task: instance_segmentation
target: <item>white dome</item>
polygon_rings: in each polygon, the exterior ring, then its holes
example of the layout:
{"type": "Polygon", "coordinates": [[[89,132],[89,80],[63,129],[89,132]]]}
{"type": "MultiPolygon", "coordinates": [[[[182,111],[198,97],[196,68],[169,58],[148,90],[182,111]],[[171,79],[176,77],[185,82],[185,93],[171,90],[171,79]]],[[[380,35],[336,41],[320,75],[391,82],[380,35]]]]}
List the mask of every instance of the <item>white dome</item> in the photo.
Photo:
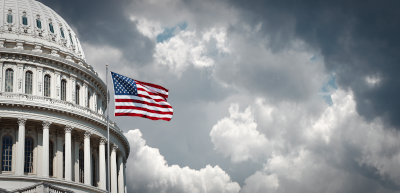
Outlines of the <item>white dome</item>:
{"type": "Polygon", "coordinates": [[[85,57],[79,40],[74,32],[62,17],[61,17],[54,11],[40,2],[33,0],[2,0],[0,3],[0,9],[2,13],[0,17],[0,38],[7,41],[14,40],[18,42],[23,40],[23,43],[37,46],[49,47],[53,50],[58,50],[58,52],[62,52],[72,54],[73,57],[79,58],[85,61],[85,57]]]}

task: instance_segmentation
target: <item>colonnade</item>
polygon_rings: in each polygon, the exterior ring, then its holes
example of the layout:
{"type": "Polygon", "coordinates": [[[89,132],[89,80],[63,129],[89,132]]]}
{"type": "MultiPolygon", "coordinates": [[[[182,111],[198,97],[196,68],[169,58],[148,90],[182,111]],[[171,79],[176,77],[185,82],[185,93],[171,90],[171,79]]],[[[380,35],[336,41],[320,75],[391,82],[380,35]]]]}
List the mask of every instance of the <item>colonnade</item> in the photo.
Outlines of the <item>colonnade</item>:
{"type": "MultiPolygon", "coordinates": [[[[79,153],[81,149],[80,136],[75,134],[74,139],[74,166],[72,162],[72,136],[71,134],[74,128],[69,125],[65,125],[64,129],[65,137],[65,152],[63,152],[63,141],[62,135],[57,135],[57,168],[63,168],[63,153],[65,154],[65,169],[62,171],[57,171],[55,178],[62,180],[63,178],[63,172],[64,172],[64,180],[68,181],[72,181],[73,173],[75,174],[74,181],[79,183],[84,178],[83,184],[96,186],[96,184],[92,184],[92,156],[91,139],[92,133],[86,131],[83,136],[84,138],[83,148],[84,156],[84,167],[83,175],[80,176],[82,173],[80,165],[79,153]]],[[[112,143],[110,161],[111,192],[114,193],[125,193],[125,166],[123,154],[117,152],[118,146],[112,143]]],[[[42,151],[41,155],[38,155],[38,162],[41,166],[42,171],[37,173],[37,174],[41,173],[41,177],[49,178],[49,129],[52,122],[48,121],[43,121],[42,124],[43,133],[38,132],[38,141],[42,140],[42,151]]],[[[16,142],[16,158],[15,175],[24,175],[25,153],[25,126],[27,119],[25,118],[18,118],[18,136],[16,142]]],[[[106,190],[107,186],[107,180],[106,176],[107,172],[106,161],[106,145],[107,139],[103,137],[99,140],[98,153],[98,168],[97,173],[99,171],[98,188],[106,190]]]]}

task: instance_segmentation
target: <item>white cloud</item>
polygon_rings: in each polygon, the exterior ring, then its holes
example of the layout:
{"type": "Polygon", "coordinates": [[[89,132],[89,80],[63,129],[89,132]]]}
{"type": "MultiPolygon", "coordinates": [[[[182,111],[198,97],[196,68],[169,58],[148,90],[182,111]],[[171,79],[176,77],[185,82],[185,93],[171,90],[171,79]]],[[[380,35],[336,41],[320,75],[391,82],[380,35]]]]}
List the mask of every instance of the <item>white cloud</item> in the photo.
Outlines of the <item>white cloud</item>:
{"type": "Polygon", "coordinates": [[[131,16],[130,20],[137,22],[137,24],[136,26],[141,33],[146,36],[150,38],[155,40],[156,37],[163,32],[163,28],[162,28],[160,23],[156,21],[149,20],[145,18],[138,18],[134,16],[131,16]]]}
{"type": "Polygon", "coordinates": [[[231,104],[230,109],[229,107],[230,117],[226,117],[221,120],[215,125],[213,127],[210,133],[211,139],[214,145],[216,150],[220,152],[225,156],[230,156],[233,163],[234,162],[239,162],[249,160],[257,160],[260,154],[269,154],[267,144],[268,142],[264,135],[259,133],[256,129],[257,125],[254,121],[254,117],[249,106],[243,113],[239,112],[239,108],[238,104],[231,104]]]}
{"type": "Polygon", "coordinates": [[[172,37],[166,41],[157,43],[154,55],[155,61],[158,64],[169,66],[173,71],[179,74],[189,65],[192,65],[198,68],[205,67],[209,67],[215,65],[215,59],[214,55],[221,53],[228,53],[226,34],[225,30],[221,28],[219,29],[213,28],[201,33],[197,33],[194,31],[181,30],[176,36],[172,37]],[[209,48],[208,47],[210,43],[218,49],[215,51],[209,48]],[[211,42],[212,38],[216,41],[215,43],[211,42]]]}
{"type": "Polygon", "coordinates": [[[269,104],[265,99],[257,99],[254,103],[254,112],[250,107],[241,113],[237,104],[233,104],[229,109],[230,116],[221,119],[214,126],[210,134],[215,150],[226,156],[231,156],[231,161],[235,163],[247,160],[257,161],[264,161],[264,167],[247,178],[241,192],[392,192],[392,187],[400,186],[400,165],[398,161],[400,157],[400,151],[399,132],[390,128],[386,128],[379,118],[369,122],[357,113],[355,100],[351,91],[345,91],[338,89],[332,95],[333,105],[298,104],[294,103],[269,104]],[[310,114],[315,107],[324,107],[324,111],[318,110],[310,114]],[[380,179],[384,181],[393,185],[381,184],[380,179]],[[360,185],[354,187],[354,182],[360,185]],[[253,118],[257,116],[257,123],[253,118]]]}
{"type": "Polygon", "coordinates": [[[158,149],[147,146],[145,140],[142,139],[142,133],[137,129],[135,130],[131,130],[125,134],[131,146],[131,153],[127,163],[127,179],[129,191],[144,192],[191,192],[195,193],[199,192],[232,193],[240,191],[240,187],[237,182],[232,182],[228,174],[218,166],[213,167],[209,165],[199,170],[194,170],[187,167],[182,168],[176,165],[168,166],[164,158],[160,153],[158,149]]]}

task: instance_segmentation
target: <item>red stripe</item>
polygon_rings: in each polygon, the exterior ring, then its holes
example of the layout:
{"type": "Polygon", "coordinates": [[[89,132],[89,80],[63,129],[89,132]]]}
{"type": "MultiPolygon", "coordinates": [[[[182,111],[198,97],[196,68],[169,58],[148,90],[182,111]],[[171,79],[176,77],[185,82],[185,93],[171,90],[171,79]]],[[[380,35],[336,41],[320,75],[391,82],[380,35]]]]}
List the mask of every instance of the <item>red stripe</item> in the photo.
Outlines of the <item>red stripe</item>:
{"type": "Polygon", "coordinates": [[[153,120],[162,120],[169,121],[172,119],[170,118],[165,118],[165,117],[163,118],[153,117],[141,114],[131,113],[115,113],[115,116],[127,116],[140,117],[147,118],[153,120]]]}
{"type": "Polygon", "coordinates": [[[136,82],[141,84],[144,85],[160,89],[165,91],[168,92],[168,89],[165,88],[161,86],[154,84],[140,81],[136,80],[135,79],[136,82]]]}
{"type": "Polygon", "coordinates": [[[135,103],[146,104],[150,106],[165,108],[173,108],[169,105],[163,105],[159,104],[151,103],[144,101],[137,100],[133,99],[115,99],[115,102],[130,102],[135,103]]]}
{"type": "Polygon", "coordinates": [[[114,108],[119,109],[131,109],[145,111],[150,113],[161,114],[168,114],[173,115],[173,112],[166,112],[153,110],[141,107],[129,106],[117,106],[114,108]]]}
{"type": "Polygon", "coordinates": [[[166,99],[168,98],[168,95],[166,95],[161,93],[155,92],[157,93],[151,92],[150,92],[142,88],[137,88],[138,91],[143,91],[149,94],[150,95],[160,96],[166,99]]]}

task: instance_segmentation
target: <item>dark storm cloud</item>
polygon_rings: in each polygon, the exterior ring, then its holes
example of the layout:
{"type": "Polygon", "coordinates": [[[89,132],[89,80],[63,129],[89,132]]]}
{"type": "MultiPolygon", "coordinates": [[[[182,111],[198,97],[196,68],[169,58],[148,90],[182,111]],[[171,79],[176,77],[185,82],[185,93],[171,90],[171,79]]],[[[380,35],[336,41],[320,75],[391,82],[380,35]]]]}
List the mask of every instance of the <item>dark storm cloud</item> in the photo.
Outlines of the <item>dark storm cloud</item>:
{"type": "Polygon", "coordinates": [[[400,82],[398,78],[400,71],[400,27],[399,23],[400,17],[400,2],[396,1],[316,1],[312,0],[304,1],[240,1],[232,0],[231,3],[241,10],[244,18],[255,26],[262,22],[262,29],[271,39],[271,45],[275,51],[282,49],[294,38],[300,38],[316,49],[320,49],[325,61],[326,67],[329,71],[336,73],[339,87],[344,88],[349,88],[354,92],[357,104],[358,113],[370,120],[381,115],[386,119],[386,123],[400,127],[400,103],[397,99],[400,94],[400,82]],[[366,81],[366,77],[374,77],[378,82],[374,85],[369,85],[366,81]]]}
{"type": "Polygon", "coordinates": [[[58,13],[62,17],[71,25],[77,29],[81,42],[85,42],[99,46],[112,46],[122,51],[125,57],[131,61],[144,64],[152,61],[152,57],[154,49],[155,43],[148,38],[142,35],[137,29],[135,24],[130,19],[126,11],[126,7],[130,6],[132,2],[127,0],[123,0],[109,1],[105,0],[79,1],[80,0],[63,1],[41,0],[42,3],[48,6],[58,13]]]}

